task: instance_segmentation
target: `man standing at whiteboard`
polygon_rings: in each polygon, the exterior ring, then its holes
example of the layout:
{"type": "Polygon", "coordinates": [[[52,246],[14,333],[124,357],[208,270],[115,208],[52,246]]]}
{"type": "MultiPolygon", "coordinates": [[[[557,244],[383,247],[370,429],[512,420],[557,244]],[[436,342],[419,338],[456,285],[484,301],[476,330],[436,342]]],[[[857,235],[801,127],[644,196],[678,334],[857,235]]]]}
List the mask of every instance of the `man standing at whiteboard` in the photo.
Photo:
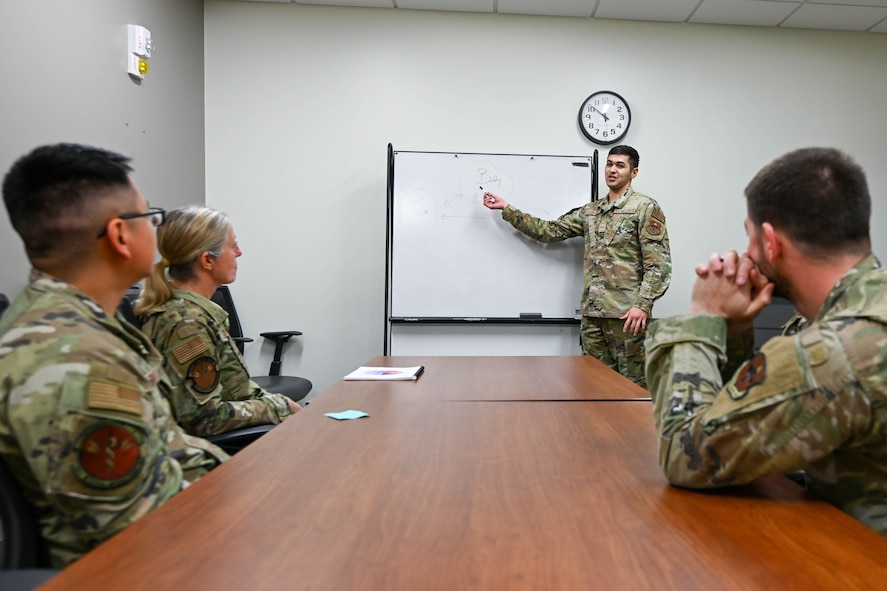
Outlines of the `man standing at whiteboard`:
{"type": "Polygon", "coordinates": [[[654,199],[633,190],[631,183],[638,173],[639,153],[631,146],[619,145],[609,150],[605,170],[606,183],[609,188],[607,201],[599,200],[571,210],[553,221],[542,220],[509,205],[503,198],[488,192],[484,194],[484,205],[490,209],[502,210],[502,218],[527,236],[543,242],[555,242],[582,235],[585,240],[584,263],[584,288],[581,306],[580,339],[583,354],[592,355],[637,384],[645,387],[644,368],[645,358],[644,341],[647,324],[654,302],[667,291],[671,274],[671,257],[664,213],[654,199]]]}

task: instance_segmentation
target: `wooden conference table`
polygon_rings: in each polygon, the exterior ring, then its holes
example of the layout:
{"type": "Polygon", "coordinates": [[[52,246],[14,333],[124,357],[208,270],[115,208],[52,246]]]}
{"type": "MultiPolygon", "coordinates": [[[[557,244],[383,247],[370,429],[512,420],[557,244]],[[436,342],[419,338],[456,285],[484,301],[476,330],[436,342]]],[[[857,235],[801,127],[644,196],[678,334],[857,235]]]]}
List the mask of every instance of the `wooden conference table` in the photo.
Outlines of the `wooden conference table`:
{"type": "MultiPolygon", "coordinates": [[[[309,406],[173,499],[66,569],[42,588],[47,590],[102,589],[396,590],[699,589],[877,589],[885,586],[887,541],[830,505],[805,496],[801,488],[780,475],[748,486],[719,492],[690,492],[667,485],[658,465],[650,402],[637,397],[638,389],[590,358],[488,358],[422,358],[426,371],[417,382],[340,382],[313,400],[309,406]],[[367,411],[369,418],[337,422],[323,414],[348,409],[367,411]],[[503,380],[515,390],[510,394],[496,384],[503,380]]],[[[420,360],[400,357],[370,360],[367,364],[414,365],[420,360]]]]}
{"type": "MultiPolygon", "coordinates": [[[[627,380],[616,372],[608,370],[601,362],[589,356],[441,357],[378,356],[366,362],[365,366],[404,367],[426,366],[427,370],[420,378],[421,399],[460,401],[544,401],[650,400],[649,392],[627,380]]],[[[332,389],[360,397],[382,395],[415,399],[415,391],[404,388],[397,382],[352,382],[340,382],[332,389]]]]}

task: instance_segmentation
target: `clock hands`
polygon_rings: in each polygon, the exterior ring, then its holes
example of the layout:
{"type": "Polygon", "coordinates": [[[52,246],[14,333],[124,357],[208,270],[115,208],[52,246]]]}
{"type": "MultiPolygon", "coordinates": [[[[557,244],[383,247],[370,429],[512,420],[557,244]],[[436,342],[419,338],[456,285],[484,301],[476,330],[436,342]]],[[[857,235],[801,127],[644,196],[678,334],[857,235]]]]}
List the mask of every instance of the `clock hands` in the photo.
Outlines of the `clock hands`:
{"type": "Polygon", "coordinates": [[[609,121],[609,117],[606,115],[605,111],[608,110],[609,105],[604,106],[604,111],[602,111],[598,109],[592,105],[589,105],[591,109],[597,112],[603,117],[605,121],[609,121]]]}

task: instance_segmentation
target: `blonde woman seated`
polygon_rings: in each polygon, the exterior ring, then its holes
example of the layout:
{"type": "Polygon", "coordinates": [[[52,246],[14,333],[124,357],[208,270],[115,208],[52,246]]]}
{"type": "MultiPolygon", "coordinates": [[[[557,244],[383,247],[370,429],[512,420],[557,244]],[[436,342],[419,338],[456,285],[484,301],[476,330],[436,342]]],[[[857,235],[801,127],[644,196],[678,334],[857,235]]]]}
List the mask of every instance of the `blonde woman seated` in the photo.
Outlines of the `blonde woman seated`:
{"type": "Polygon", "coordinates": [[[220,285],[234,282],[237,270],[237,258],[242,254],[229,219],[223,213],[196,205],[167,212],[165,224],[159,228],[157,245],[163,259],[155,265],[135,306],[135,310],[144,331],[164,356],[166,370],[176,387],[170,402],[178,422],[190,433],[205,437],[252,425],[281,422],[301,408],[297,403],[283,395],[266,392],[251,380],[244,360],[228,331],[228,314],[209,299],[220,285]]]}

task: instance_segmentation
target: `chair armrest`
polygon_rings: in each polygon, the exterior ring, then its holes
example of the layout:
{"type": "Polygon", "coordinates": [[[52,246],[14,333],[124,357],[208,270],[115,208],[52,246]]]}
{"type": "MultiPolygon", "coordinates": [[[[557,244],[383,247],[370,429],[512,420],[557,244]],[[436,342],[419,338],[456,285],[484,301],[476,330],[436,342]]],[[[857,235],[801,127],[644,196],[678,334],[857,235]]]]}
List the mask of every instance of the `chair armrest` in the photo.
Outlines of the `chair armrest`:
{"type": "Polygon", "coordinates": [[[269,372],[270,376],[279,376],[281,370],[283,349],[285,344],[294,336],[298,336],[304,334],[300,331],[273,331],[260,333],[261,336],[275,342],[275,350],[273,360],[269,372]]]}
{"type": "Polygon", "coordinates": [[[47,582],[57,574],[61,572],[61,569],[41,568],[29,569],[5,569],[0,572],[0,588],[5,590],[14,591],[18,590],[22,591],[35,589],[47,582]]]}
{"type": "Polygon", "coordinates": [[[262,424],[242,428],[206,437],[207,440],[220,447],[228,453],[232,455],[245,447],[276,426],[273,424],[262,424]]]}
{"type": "Polygon", "coordinates": [[[275,342],[286,342],[290,338],[294,336],[299,336],[303,334],[301,331],[274,331],[270,332],[266,332],[260,333],[260,336],[267,338],[275,342]]]}

